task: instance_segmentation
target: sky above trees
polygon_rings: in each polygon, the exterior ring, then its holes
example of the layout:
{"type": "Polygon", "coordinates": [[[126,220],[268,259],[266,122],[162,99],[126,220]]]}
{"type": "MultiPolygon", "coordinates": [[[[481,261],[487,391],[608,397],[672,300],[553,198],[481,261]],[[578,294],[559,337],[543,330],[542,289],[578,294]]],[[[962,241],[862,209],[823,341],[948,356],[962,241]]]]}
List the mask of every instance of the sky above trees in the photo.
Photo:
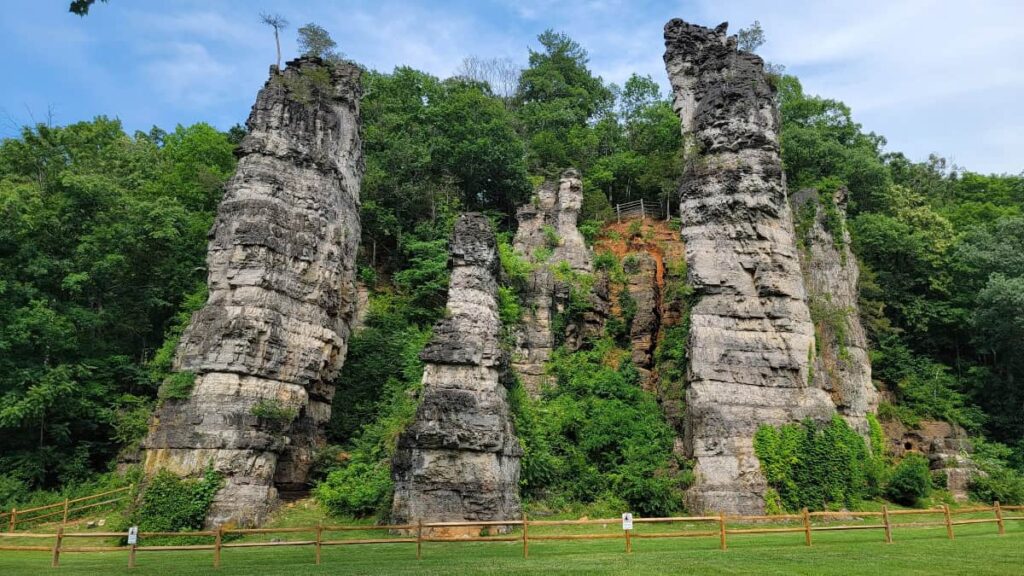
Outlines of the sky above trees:
{"type": "Polygon", "coordinates": [[[345,56],[385,72],[402,63],[442,77],[454,73],[465,56],[508,57],[525,65],[528,47],[537,47],[535,36],[549,27],[566,32],[589,50],[593,71],[621,85],[632,73],[649,74],[664,85],[661,27],[672,16],[711,26],[728,19],[732,32],[759,19],[768,35],[761,54],[801,78],[806,91],[845,101],[864,126],[888,137],[889,147],[920,161],[933,151],[975,171],[1019,173],[1024,167],[1018,151],[1024,148],[1024,111],[1015,101],[1024,90],[1024,72],[1017,60],[1024,51],[1024,4],[998,0],[972,2],[905,0],[767,2],[746,0],[725,3],[708,0],[673,2],[494,0],[341,2],[329,0],[302,1],[185,0],[169,3],[152,0],[110,0],[82,18],[67,13],[66,2],[19,2],[5,8],[0,24],[0,46],[10,66],[0,100],[0,136],[16,136],[20,124],[48,121],[63,124],[103,114],[122,119],[129,130],[206,120],[223,129],[242,121],[275,56],[273,33],[259,22],[259,11],[280,12],[293,24],[281,37],[285,59],[296,56],[295,30],[306,22],[316,22],[331,32],[345,56]]]}

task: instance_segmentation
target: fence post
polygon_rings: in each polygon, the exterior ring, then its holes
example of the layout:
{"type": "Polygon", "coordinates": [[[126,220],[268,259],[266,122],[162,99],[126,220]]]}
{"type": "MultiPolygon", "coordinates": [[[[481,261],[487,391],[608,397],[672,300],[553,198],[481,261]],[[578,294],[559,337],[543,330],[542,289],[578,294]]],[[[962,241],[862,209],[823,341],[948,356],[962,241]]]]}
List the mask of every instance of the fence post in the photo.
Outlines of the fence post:
{"type": "Polygon", "coordinates": [[[883,505],[882,509],[884,524],[885,533],[885,537],[886,543],[892,543],[892,535],[891,526],[888,513],[887,506],[883,505]]]}
{"type": "Polygon", "coordinates": [[[951,517],[950,510],[948,504],[943,505],[946,527],[947,531],[947,535],[950,540],[954,539],[955,537],[951,521],[951,517]]]}
{"type": "Polygon", "coordinates": [[[528,548],[528,520],[527,515],[524,510],[522,515],[523,529],[522,541],[523,545],[523,555],[524,559],[528,558],[529,551],[528,548]]]}
{"type": "Polygon", "coordinates": [[[136,549],[137,545],[133,543],[130,547],[128,565],[129,568],[134,568],[136,563],[136,549]]]}
{"type": "Polygon", "coordinates": [[[999,535],[1005,535],[1005,528],[1000,505],[998,500],[994,502],[994,511],[997,519],[998,531],[999,535]]]}
{"type": "Polygon", "coordinates": [[[65,526],[68,519],[69,511],[69,499],[65,498],[63,510],[62,526],[65,526]]]}
{"type": "Polygon", "coordinates": [[[51,567],[59,567],[59,560],[62,542],[63,534],[63,527],[58,527],[54,545],[52,553],[51,567]]]}
{"type": "Polygon", "coordinates": [[[8,532],[14,532],[16,521],[17,509],[13,507],[10,514],[9,527],[8,532]]]}
{"type": "Polygon", "coordinates": [[[214,552],[214,559],[213,564],[214,568],[219,568],[221,564],[221,552],[222,546],[223,526],[218,526],[216,531],[214,544],[215,548],[214,552]]]}
{"type": "Polygon", "coordinates": [[[621,213],[620,206],[618,203],[616,206],[617,223],[621,223],[621,213]]]}
{"type": "Polygon", "coordinates": [[[421,560],[422,538],[422,518],[419,518],[417,526],[417,547],[416,554],[417,560],[421,560]]]}
{"type": "Polygon", "coordinates": [[[318,520],[316,532],[315,564],[320,566],[321,562],[321,556],[322,534],[323,531],[322,520],[318,520]]]}
{"type": "Polygon", "coordinates": [[[720,512],[719,517],[720,546],[720,550],[726,550],[727,548],[726,531],[725,516],[724,512],[720,512]]]}
{"type": "Polygon", "coordinates": [[[631,534],[631,530],[624,530],[625,534],[626,553],[629,554],[632,552],[631,534]]]}
{"type": "Polygon", "coordinates": [[[643,198],[642,197],[640,201],[641,215],[641,220],[645,220],[646,216],[645,211],[643,198]]]}
{"type": "Polygon", "coordinates": [[[811,526],[808,508],[804,507],[802,511],[803,521],[805,533],[805,538],[806,546],[812,546],[812,541],[811,526]]]}

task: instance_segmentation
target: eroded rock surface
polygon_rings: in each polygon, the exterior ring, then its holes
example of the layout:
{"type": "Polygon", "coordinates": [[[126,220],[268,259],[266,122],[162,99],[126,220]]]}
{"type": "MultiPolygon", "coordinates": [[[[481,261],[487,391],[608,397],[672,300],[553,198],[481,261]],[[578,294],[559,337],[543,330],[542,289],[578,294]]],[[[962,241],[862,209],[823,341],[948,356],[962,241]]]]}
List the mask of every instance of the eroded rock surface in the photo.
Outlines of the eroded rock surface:
{"type": "Polygon", "coordinates": [[[630,325],[631,357],[633,363],[640,372],[642,381],[646,383],[652,378],[650,372],[654,365],[654,353],[660,327],[661,312],[660,305],[660,289],[658,275],[658,265],[654,257],[645,251],[628,254],[623,260],[622,267],[627,279],[626,287],[634,308],[634,314],[630,325]]]}
{"type": "Polygon", "coordinates": [[[175,371],[195,377],[189,398],[164,401],[153,419],[145,444],[147,473],[165,468],[184,476],[200,476],[209,465],[224,474],[225,485],[215,498],[207,523],[260,524],[278,498],[275,485],[292,486],[306,483],[314,448],[323,442],[322,427],[329,419],[334,388],[331,382],[343,364],[356,297],[353,280],[359,235],[358,198],[363,169],[359,131],[360,70],[350,63],[332,66],[312,57],[290,61],[282,74],[272,67],[271,77],[259,93],[247,122],[249,132],[240,145],[237,173],[228,181],[208,246],[209,298],[182,335],[174,364],[175,371]]]}
{"type": "Polygon", "coordinates": [[[882,423],[885,435],[889,442],[888,448],[893,456],[901,458],[910,453],[919,453],[928,458],[930,468],[945,476],[947,488],[957,501],[969,501],[969,489],[971,481],[979,471],[969,456],[973,449],[967,433],[962,427],[942,421],[925,420],[918,423],[916,427],[910,428],[896,421],[882,423]]]}
{"type": "Polygon", "coordinates": [[[513,245],[517,254],[533,265],[526,288],[526,299],[529,304],[524,310],[511,365],[530,394],[537,394],[548,380],[544,367],[556,344],[556,336],[564,338],[571,349],[577,347],[586,335],[599,332],[607,312],[607,280],[599,278],[593,290],[593,305],[580,322],[565,325],[563,334],[554,334],[553,322],[557,314],[564,311],[569,297],[570,286],[555,273],[560,264],[575,273],[590,274],[593,270],[591,253],[577,227],[578,216],[582,205],[582,183],[578,171],[570,169],[565,171],[558,183],[546,182],[536,190],[534,201],[517,209],[518,228],[513,245]]]}
{"type": "Polygon", "coordinates": [[[711,30],[676,19],[665,25],[665,61],[687,148],[687,163],[680,191],[682,228],[690,284],[694,287],[695,303],[691,311],[684,448],[695,460],[696,482],[687,495],[688,505],[692,512],[758,513],[764,510],[765,481],[753,448],[753,437],[759,425],[776,425],[810,418],[824,421],[835,411],[827,392],[812,385],[809,370],[814,354],[814,338],[794,238],[791,210],[786,198],[779,146],[779,123],[772,86],[768,83],[760,57],[736,49],[736,37],[726,36],[726,23],[711,30]]]}
{"type": "Polygon", "coordinates": [[[812,317],[819,336],[819,346],[813,363],[813,380],[815,385],[829,393],[838,411],[851,426],[865,437],[869,433],[866,415],[877,410],[878,394],[872,382],[866,335],[860,321],[858,302],[859,266],[850,249],[850,237],[845,225],[846,189],[840,188],[823,201],[816,189],[805,189],[792,196],[792,205],[797,216],[801,264],[804,274],[812,317]]]}
{"type": "Polygon", "coordinates": [[[500,343],[501,326],[498,315],[497,293],[499,264],[495,235],[487,218],[480,214],[464,214],[457,220],[451,242],[451,276],[446,317],[436,324],[433,337],[420,355],[425,363],[421,401],[413,423],[401,434],[392,464],[392,475],[395,486],[391,520],[399,524],[422,521],[494,520],[516,518],[520,512],[518,485],[522,450],[515,435],[501,373],[504,361],[500,343]]]}

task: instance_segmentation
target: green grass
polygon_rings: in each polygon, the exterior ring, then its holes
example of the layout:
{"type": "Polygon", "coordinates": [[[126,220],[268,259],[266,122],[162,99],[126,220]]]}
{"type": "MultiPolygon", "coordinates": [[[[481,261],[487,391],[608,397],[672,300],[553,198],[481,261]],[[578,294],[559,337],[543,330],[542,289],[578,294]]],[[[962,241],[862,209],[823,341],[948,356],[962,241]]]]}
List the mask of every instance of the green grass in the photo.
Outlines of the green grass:
{"type": "MultiPolygon", "coordinates": [[[[212,570],[212,552],[139,552],[136,569],[127,570],[127,552],[63,554],[59,574],[150,574],[162,576],[211,574],[284,574],[292,576],[315,574],[478,574],[528,573],[561,574],[810,574],[873,575],[881,573],[918,574],[1020,574],[1023,558],[1024,522],[1007,522],[1005,536],[997,536],[994,524],[959,526],[956,540],[947,541],[944,528],[903,528],[894,530],[894,544],[884,544],[881,530],[814,533],[814,547],[804,546],[802,533],[770,535],[730,535],[728,551],[718,550],[718,537],[650,540],[634,540],[634,553],[625,555],[623,540],[530,543],[530,559],[523,559],[520,543],[424,543],[422,560],[416,561],[414,544],[324,547],[322,566],[313,565],[313,547],[224,549],[220,571],[212,570]]],[[[0,552],[0,575],[50,574],[48,552],[0,552]]],[[[640,530],[657,530],[645,525],[640,530]]]]}

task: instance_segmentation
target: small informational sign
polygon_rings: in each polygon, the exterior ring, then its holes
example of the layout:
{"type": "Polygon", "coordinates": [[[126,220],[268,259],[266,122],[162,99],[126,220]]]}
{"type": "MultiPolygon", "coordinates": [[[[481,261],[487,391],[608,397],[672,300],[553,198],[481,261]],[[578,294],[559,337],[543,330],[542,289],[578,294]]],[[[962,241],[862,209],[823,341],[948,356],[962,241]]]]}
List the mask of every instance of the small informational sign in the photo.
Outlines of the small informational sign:
{"type": "Polygon", "coordinates": [[[137,545],[138,541],[138,526],[131,526],[128,531],[127,543],[130,545],[137,545]]]}
{"type": "Polygon", "coordinates": [[[633,530],[633,517],[632,513],[627,512],[622,514],[622,526],[623,530],[633,530]]]}

